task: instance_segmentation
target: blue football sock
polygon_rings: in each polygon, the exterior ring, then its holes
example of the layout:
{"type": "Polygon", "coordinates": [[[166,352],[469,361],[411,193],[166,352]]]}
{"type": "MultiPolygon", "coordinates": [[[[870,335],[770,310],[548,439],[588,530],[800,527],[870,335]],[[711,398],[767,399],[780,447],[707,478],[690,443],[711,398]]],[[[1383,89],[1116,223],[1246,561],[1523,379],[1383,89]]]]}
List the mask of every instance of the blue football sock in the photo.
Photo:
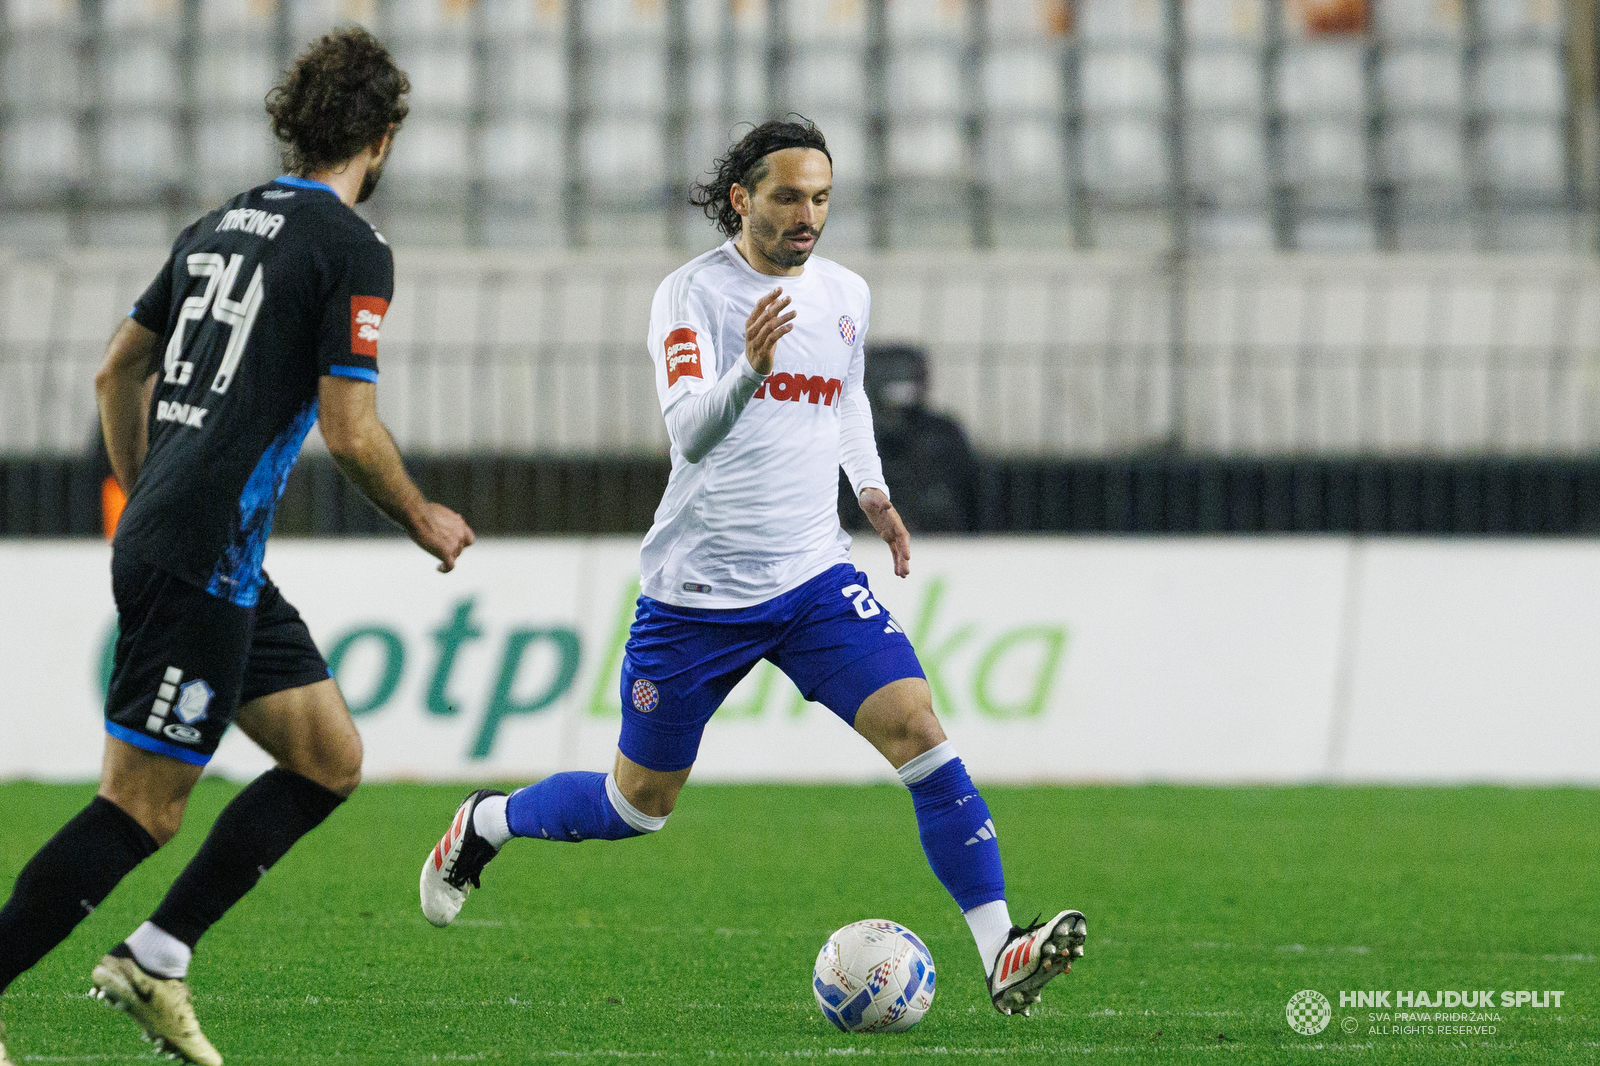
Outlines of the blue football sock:
{"type": "Polygon", "coordinates": [[[618,840],[657,831],[667,818],[647,816],[633,808],[621,794],[610,775],[594,772],[567,772],[554,775],[511,794],[506,807],[507,823],[513,835],[574,842],[593,839],[618,840]]]}
{"type": "Polygon", "coordinates": [[[899,771],[913,797],[921,842],[932,870],[963,911],[1005,898],[1005,883],[994,826],[987,807],[949,741],[906,763],[899,771]]]}

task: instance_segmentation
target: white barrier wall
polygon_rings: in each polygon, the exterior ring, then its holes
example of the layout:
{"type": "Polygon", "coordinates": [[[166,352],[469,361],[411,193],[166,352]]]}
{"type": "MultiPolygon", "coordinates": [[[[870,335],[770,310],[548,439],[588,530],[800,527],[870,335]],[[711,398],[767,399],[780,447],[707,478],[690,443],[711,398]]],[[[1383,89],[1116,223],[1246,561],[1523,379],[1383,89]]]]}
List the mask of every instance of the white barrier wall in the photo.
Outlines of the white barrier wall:
{"type": "MultiPolygon", "coordinates": [[[[859,541],[856,560],[919,648],[947,728],[977,778],[992,781],[1600,781],[1600,608],[1600,543],[1361,541],[1338,538],[1218,539],[923,538],[914,546],[913,577],[894,579],[882,544],[859,541]]],[[[482,541],[453,574],[440,576],[423,553],[400,541],[275,541],[268,569],[306,618],[345,689],[366,742],[368,779],[528,779],[566,768],[608,768],[620,719],[616,678],[637,580],[635,538],[482,541]]],[[[0,778],[85,779],[96,776],[102,742],[101,687],[112,620],[107,547],[84,542],[0,542],[0,660],[9,693],[0,710],[0,778]]],[[[874,752],[823,708],[805,703],[775,668],[763,663],[733,694],[707,730],[697,780],[865,780],[891,777],[874,752]]],[[[265,758],[233,730],[212,768],[239,777],[265,768],[265,758]]]]}

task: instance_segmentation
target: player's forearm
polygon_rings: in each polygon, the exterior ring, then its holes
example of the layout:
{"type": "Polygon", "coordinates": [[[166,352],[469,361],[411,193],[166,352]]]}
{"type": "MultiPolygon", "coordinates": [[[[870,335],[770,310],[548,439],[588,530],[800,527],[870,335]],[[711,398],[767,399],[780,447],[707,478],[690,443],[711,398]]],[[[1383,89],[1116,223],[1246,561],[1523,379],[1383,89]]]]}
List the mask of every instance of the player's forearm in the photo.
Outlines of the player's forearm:
{"type": "Polygon", "coordinates": [[[880,489],[887,497],[888,491],[883,474],[881,460],[876,447],[870,405],[864,391],[851,392],[847,391],[841,403],[840,462],[858,498],[869,488],[880,489]]]}
{"type": "Polygon", "coordinates": [[[406,472],[393,438],[380,422],[328,442],[330,452],[344,475],[384,514],[410,534],[416,535],[426,499],[406,472]]]}
{"type": "Polygon", "coordinates": [[[130,318],[123,321],[109,343],[104,361],[94,379],[97,406],[103,435],[114,474],[125,492],[131,490],[142,466],[148,442],[147,415],[156,377],[148,371],[157,336],[130,318]]]}
{"type": "Polygon", "coordinates": [[[765,377],[752,368],[748,360],[741,358],[710,390],[680,399],[669,408],[665,416],[670,438],[690,463],[697,463],[728,435],[765,377]]]}
{"type": "Polygon", "coordinates": [[[134,376],[101,372],[95,379],[96,395],[101,427],[113,473],[125,492],[130,491],[141,469],[146,448],[145,400],[146,394],[145,383],[134,376]]]}

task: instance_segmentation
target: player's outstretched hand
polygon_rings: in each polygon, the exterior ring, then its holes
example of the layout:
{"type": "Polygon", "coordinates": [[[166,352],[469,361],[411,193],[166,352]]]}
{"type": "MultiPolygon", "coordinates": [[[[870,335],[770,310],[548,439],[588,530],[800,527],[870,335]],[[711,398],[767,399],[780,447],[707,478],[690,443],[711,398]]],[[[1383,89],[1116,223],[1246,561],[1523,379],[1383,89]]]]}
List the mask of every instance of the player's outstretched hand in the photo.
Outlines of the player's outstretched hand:
{"type": "Polygon", "coordinates": [[[861,508],[880,537],[891,548],[896,575],[903,578],[909,575],[910,537],[905,525],[885,493],[876,488],[866,488],[860,495],[859,501],[861,508]]]}
{"type": "Polygon", "coordinates": [[[474,533],[462,517],[449,508],[437,503],[425,502],[414,523],[410,534],[417,545],[440,560],[439,571],[446,574],[453,569],[460,554],[475,541],[474,533]]]}
{"type": "Polygon", "coordinates": [[[774,289],[757,302],[746,323],[746,356],[752,367],[759,375],[771,374],[776,341],[792,329],[795,312],[786,310],[791,302],[790,297],[783,295],[781,287],[774,289]]]}

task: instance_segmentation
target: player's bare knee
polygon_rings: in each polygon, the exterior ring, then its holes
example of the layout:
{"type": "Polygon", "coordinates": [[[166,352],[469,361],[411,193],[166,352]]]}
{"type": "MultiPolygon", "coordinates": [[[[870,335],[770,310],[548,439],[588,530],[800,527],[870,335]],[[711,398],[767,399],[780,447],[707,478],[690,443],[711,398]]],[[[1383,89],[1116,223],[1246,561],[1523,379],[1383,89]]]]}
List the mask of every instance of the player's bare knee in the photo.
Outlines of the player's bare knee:
{"type": "Polygon", "coordinates": [[[630,789],[623,792],[624,797],[632,807],[641,813],[652,818],[664,818],[672,813],[681,787],[675,783],[643,785],[636,784],[630,789]]]}
{"type": "Polygon", "coordinates": [[[176,797],[156,797],[133,790],[122,790],[103,784],[98,794],[114,804],[146,830],[159,848],[171,841],[180,830],[188,795],[176,797]]]}
{"type": "Polygon", "coordinates": [[[338,794],[347,797],[354,792],[360,782],[363,750],[359,735],[353,735],[336,741],[302,749],[280,761],[280,766],[309,779],[338,794]]]}
{"type": "Polygon", "coordinates": [[[920,708],[907,717],[903,725],[901,741],[910,758],[920,755],[936,747],[947,739],[942,727],[932,709],[928,706],[920,708]]]}

